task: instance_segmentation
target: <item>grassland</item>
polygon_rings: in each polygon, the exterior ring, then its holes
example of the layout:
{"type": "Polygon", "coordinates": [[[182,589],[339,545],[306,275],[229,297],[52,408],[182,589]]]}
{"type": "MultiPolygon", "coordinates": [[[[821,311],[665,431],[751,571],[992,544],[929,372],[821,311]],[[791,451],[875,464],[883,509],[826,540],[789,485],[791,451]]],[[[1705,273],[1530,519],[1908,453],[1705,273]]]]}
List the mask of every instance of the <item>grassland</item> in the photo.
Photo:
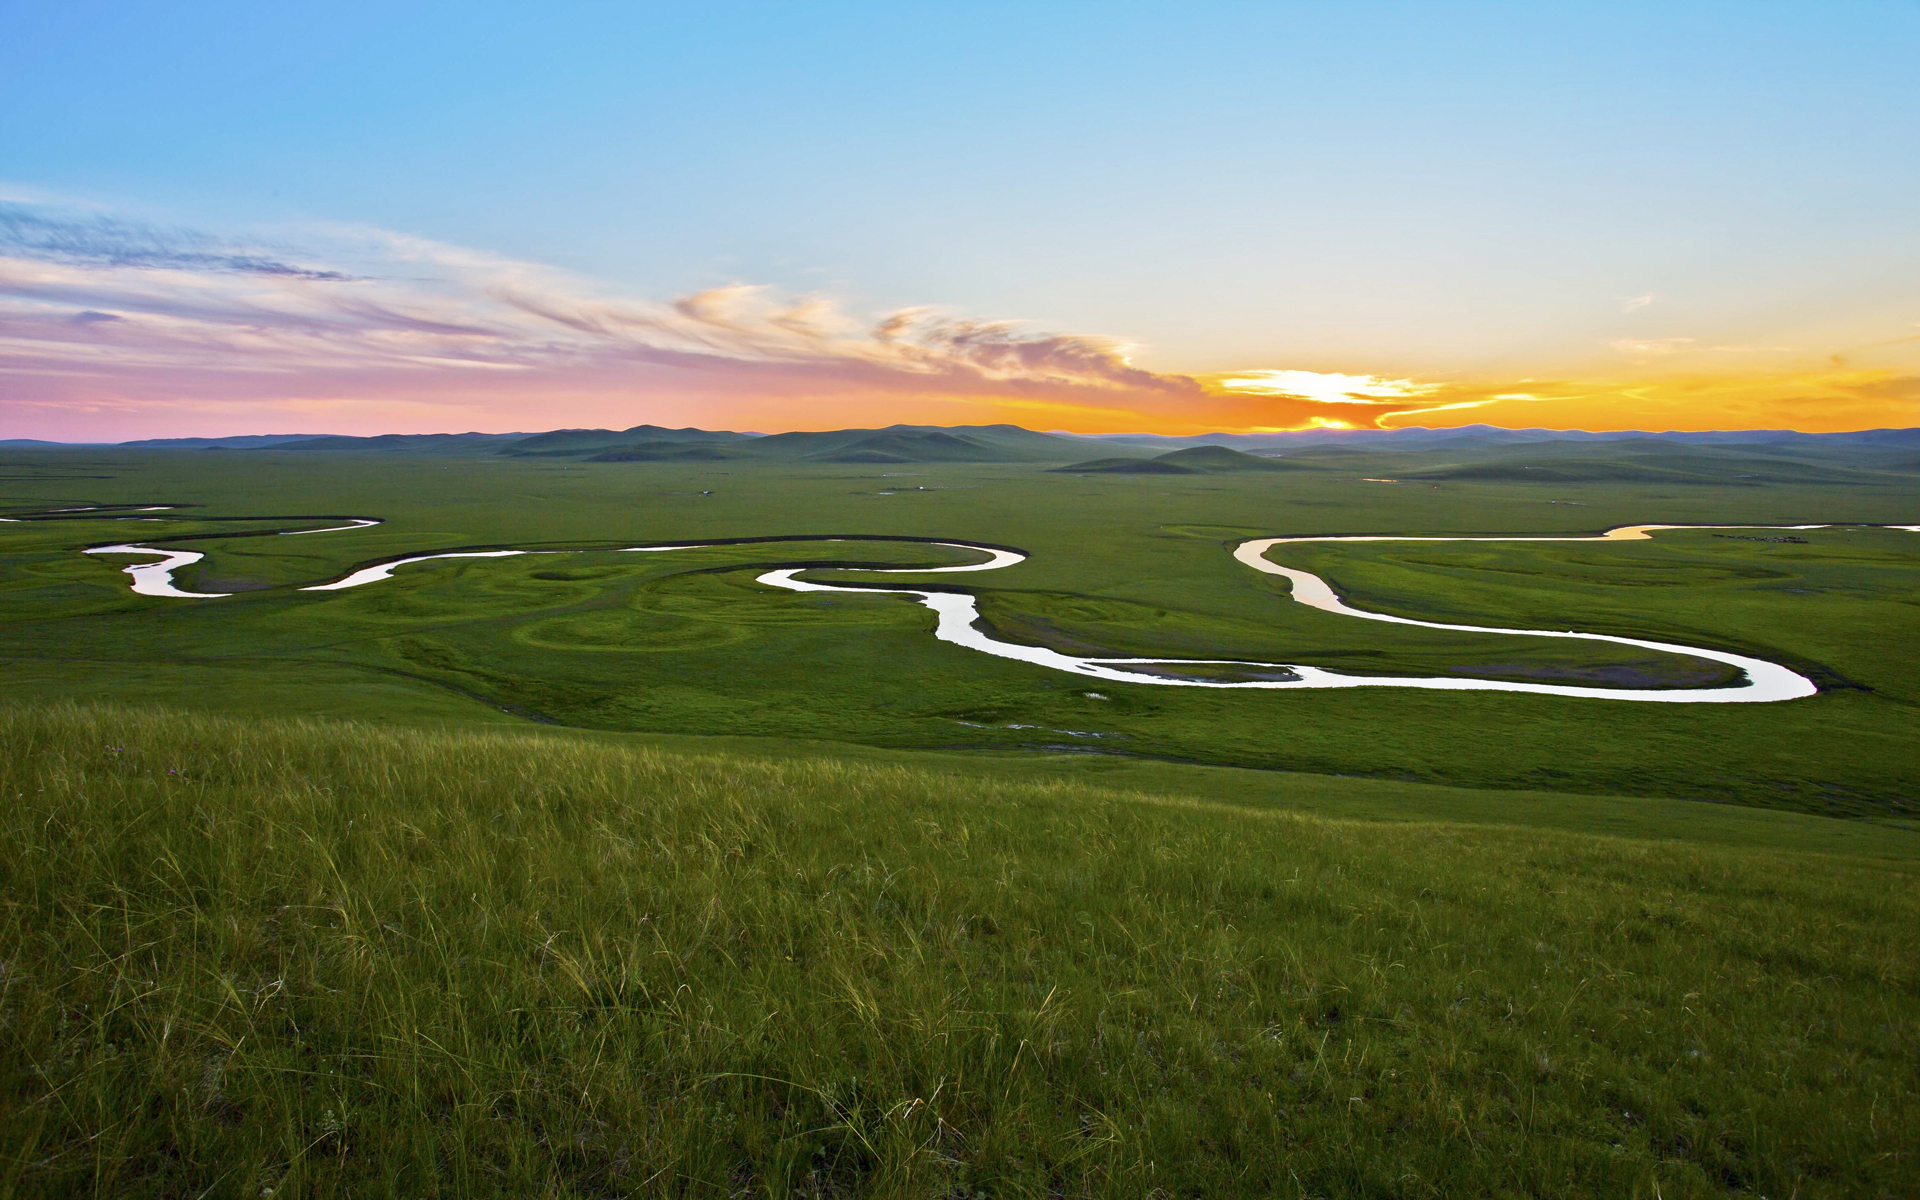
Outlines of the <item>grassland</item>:
{"type": "Polygon", "coordinates": [[[1821,696],[1778,706],[1657,706],[1492,694],[1207,692],[1138,686],[1106,688],[934,642],[927,612],[890,597],[792,596],[753,584],[754,569],[777,561],[955,562],[961,553],[871,542],[433,563],[366,590],[319,595],[290,589],[396,553],[492,546],[571,548],[723,537],[909,535],[1017,545],[1033,556],[1017,567],[963,579],[1001,635],[1069,650],[1303,662],[1350,672],[1694,685],[1718,678],[1697,660],[1594,645],[1398,628],[1316,612],[1287,600],[1283,584],[1232,564],[1225,547],[1256,534],[1583,534],[1630,522],[1912,524],[1920,515],[1915,477],[1815,456],[1758,472],[1687,450],[1581,450],[1575,465],[1615,452],[1615,474],[1652,465],[1687,482],[1453,480],[1391,486],[1368,478],[1472,466],[1471,454],[1299,454],[1294,469],[1169,476],[1060,475],[1037,463],[597,463],[465,454],[41,451],[5,455],[0,506],[13,513],[92,503],[193,505],[147,525],[82,517],[0,526],[0,661],[18,698],[113,698],[231,712],[333,715],[404,722],[549,723],[631,736],[740,738],[767,749],[829,743],[906,752],[995,751],[1015,773],[1040,750],[1067,749],[1111,758],[1414,781],[1463,788],[1695,799],[1892,819],[1911,815],[1920,661],[1915,535],[1854,527],[1804,533],[1805,544],[1770,544],[1693,532],[1606,546],[1445,545],[1294,547],[1285,552],[1364,605],[1419,618],[1596,630],[1758,653],[1820,681],[1821,696]],[[237,595],[208,603],[129,596],[118,566],[75,550],[135,534],[208,553],[183,582],[237,595]],[[300,515],[376,515],[377,528],[296,538],[252,535],[299,526],[300,515]]]}
{"type": "Polygon", "coordinates": [[[1920,1190],[1920,827],[1912,808],[1920,780],[1920,535],[1861,526],[1920,522],[1920,487],[1890,459],[1628,448],[1303,454],[1283,469],[1057,473],[1049,461],[890,463],[931,439],[799,445],[840,461],[582,461],[608,449],[578,436],[532,458],[493,453],[36,451],[0,454],[0,517],[94,504],[187,506],[0,523],[0,1151],[0,1196],[633,1195],[1004,1197],[1902,1196],[1920,1190]],[[1373,672],[1693,685],[1718,681],[1698,660],[1617,648],[1382,626],[1307,609],[1226,552],[1256,534],[1581,534],[1638,522],[1836,524],[1786,543],[1682,531],[1631,544],[1298,544],[1283,553],[1363,606],[1422,619],[1619,633],[1759,654],[1815,677],[1820,695],[1784,704],[1682,706],[1483,693],[1212,692],[1087,681],[937,643],[927,611],[893,597],[778,593],[752,581],[769,564],[817,562],[824,580],[910,582],[857,569],[961,562],[964,552],[872,537],[948,538],[1023,548],[1028,561],[963,583],[1000,636],[1078,652],[1246,658],[1373,672]],[[86,546],[133,539],[205,552],[180,581],[224,600],[142,598],[86,546]],[[364,590],[295,590],[393,555],[490,547],[572,549],[574,555],[426,563],[364,590]],[[798,539],[651,555],[611,554],[618,545],[754,537],[798,539]],[[344,516],[380,517],[377,528],[285,538],[344,516]]]}
{"type": "Polygon", "coordinates": [[[329,1195],[1144,1196],[1896,1196],[1920,1183],[1919,834],[1888,828],[1868,846],[1851,822],[1748,810],[1717,846],[1425,820],[1365,824],[1172,794],[990,778],[886,764],[637,750],[588,733],[425,730],[43,705],[0,712],[0,1194],[237,1197],[329,1195]]]}

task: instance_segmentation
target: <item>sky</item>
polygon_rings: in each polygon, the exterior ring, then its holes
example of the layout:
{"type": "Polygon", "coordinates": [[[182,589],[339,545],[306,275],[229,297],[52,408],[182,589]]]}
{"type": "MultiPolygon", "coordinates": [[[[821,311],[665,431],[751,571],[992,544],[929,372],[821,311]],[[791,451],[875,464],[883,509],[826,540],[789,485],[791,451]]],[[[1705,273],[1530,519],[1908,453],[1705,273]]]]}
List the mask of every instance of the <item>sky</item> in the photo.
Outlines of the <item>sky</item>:
{"type": "Polygon", "coordinates": [[[1587,429],[1859,429],[1920,423],[1920,3],[1172,4],[368,4],[0,3],[0,437],[84,440],[251,433],[386,433],[660,424],[760,430],[1000,422],[1085,433],[1468,424],[1587,429]]]}

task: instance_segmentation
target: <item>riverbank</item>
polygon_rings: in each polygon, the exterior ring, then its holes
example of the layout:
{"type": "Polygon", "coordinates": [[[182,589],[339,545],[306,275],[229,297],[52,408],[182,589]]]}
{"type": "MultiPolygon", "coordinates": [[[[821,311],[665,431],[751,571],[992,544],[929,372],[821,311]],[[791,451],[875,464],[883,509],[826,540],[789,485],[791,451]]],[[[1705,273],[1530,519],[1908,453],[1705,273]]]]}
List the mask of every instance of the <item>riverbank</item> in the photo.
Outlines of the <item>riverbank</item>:
{"type": "MultiPolygon", "coordinates": [[[[1558,542],[1646,540],[1654,531],[1741,528],[1822,529],[1830,526],[1642,525],[1617,527],[1595,536],[1328,536],[1259,538],[1235,546],[1234,560],[1261,572],[1288,579],[1294,601],[1338,615],[1446,631],[1611,643],[1722,664],[1737,672],[1730,686],[1611,687],[1473,678],[1464,670],[1450,676],[1411,677],[1344,673],[1304,665],[1229,659],[1093,657],[999,639],[981,627],[977,600],[969,594],[826,583],[798,578],[803,570],[831,569],[831,563],[784,568],[758,575],[759,584],[794,591],[908,595],[937,615],[936,639],[997,657],[1111,682],[1206,688],[1310,689],[1386,687],[1455,691],[1499,691],[1568,697],[1667,703],[1766,703],[1805,698],[1819,691],[1814,681],[1783,665],[1732,652],[1609,634],[1424,621],[1366,610],[1344,603],[1319,575],[1275,563],[1266,556],[1277,546],[1293,543],[1464,542],[1558,542]]],[[[228,594],[188,592],[173,585],[172,572],[200,561],[205,555],[134,544],[89,547],[87,554],[158,555],[162,562],[125,567],[135,594],[186,599],[219,599],[228,594]]],[[[398,556],[353,571],[338,580],[300,587],[305,592],[339,592],[391,579],[397,568],[432,561],[582,553],[586,550],[495,548],[398,556]]],[[[1025,552],[964,542],[921,539],[928,545],[986,553],[986,561],[962,565],[867,569],[864,573],[922,575],[996,570],[1025,562],[1025,552]]],[[[656,553],[741,544],[742,538],[669,545],[604,548],[615,553],[656,553]]],[[[289,532],[301,534],[355,530],[379,523],[368,518],[343,526],[289,532]]],[[[863,540],[850,537],[818,539],[835,542],[863,540]]]]}

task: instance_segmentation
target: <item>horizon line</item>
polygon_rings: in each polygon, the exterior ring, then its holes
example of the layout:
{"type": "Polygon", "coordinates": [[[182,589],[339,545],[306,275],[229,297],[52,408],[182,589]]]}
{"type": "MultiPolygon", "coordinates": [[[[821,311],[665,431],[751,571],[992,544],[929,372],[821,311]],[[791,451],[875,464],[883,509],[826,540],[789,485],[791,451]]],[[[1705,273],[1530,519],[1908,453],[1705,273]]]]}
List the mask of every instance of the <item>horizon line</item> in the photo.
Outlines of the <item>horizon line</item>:
{"type": "MultiPolygon", "coordinates": [[[[672,428],[674,432],[724,433],[750,437],[767,437],[793,433],[882,432],[891,429],[949,430],[1004,428],[1045,436],[1091,440],[1122,438],[1150,438],[1170,440],[1215,437],[1257,438],[1332,437],[1378,437],[1409,433],[1465,434],[1477,431],[1618,437],[1647,436],[1770,434],[1830,438],[1920,430],[1920,426],[1875,426],[1851,430],[1813,431],[1782,427],[1679,429],[1588,429],[1575,427],[1509,426],[1481,423],[1453,426],[1408,425],[1389,428],[1331,428],[1316,425],[1299,429],[1235,431],[1220,429],[1188,434],[1171,434],[1146,431],[1087,434],[1066,430],[1039,430],[1008,422],[943,425],[898,422],[889,426],[844,426],[816,429],[785,429],[773,434],[759,431],[708,429],[695,426],[672,428]]],[[[0,438],[0,447],[35,446],[93,448],[150,445],[154,443],[251,439],[284,439],[290,442],[328,438],[357,439],[443,437],[502,438],[531,437],[554,432],[626,433],[652,424],[623,428],[565,426],[542,430],[485,431],[481,430],[367,434],[306,432],[175,435],[108,441],[74,441],[38,438],[0,438]]]]}

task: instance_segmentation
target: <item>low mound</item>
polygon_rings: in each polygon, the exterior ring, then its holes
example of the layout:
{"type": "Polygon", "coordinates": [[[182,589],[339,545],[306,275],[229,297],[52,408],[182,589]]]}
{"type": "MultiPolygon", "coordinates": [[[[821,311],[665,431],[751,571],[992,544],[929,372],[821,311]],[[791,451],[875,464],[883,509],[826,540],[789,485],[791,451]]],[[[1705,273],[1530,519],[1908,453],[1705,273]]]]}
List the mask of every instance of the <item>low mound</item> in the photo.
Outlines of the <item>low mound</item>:
{"type": "Polygon", "coordinates": [[[1278,470],[1291,469],[1291,465],[1221,446],[1206,445],[1187,448],[1148,458],[1109,457],[1053,469],[1061,473],[1183,474],[1278,470]]]}
{"type": "Polygon", "coordinates": [[[327,435],[278,443],[269,448],[279,451],[383,451],[446,452],[490,447],[500,439],[494,436],[477,434],[426,434],[414,435],[386,434],[369,436],[327,435]]]}
{"type": "Polygon", "coordinates": [[[885,428],[787,432],[754,439],[741,447],[758,458],[819,462],[1061,462],[1077,452],[1081,444],[1072,439],[1042,434],[1007,425],[961,426],[946,428],[898,425],[885,428]]]}
{"type": "Polygon", "coordinates": [[[567,428],[535,434],[511,443],[500,452],[511,455],[537,455],[559,453],[577,453],[592,447],[609,445],[628,439],[619,431],[604,429],[567,428]]]}
{"type": "Polygon", "coordinates": [[[1103,473],[1180,475],[1197,473],[1192,468],[1165,461],[1161,458],[1138,458],[1108,457],[1051,469],[1059,473],[1103,473]]]}
{"type": "Polygon", "coordinates": [[[562,733],[501,735],[66,708],[0,710],[0,1098],[7,1181],[34,1194],[887,1195],[1136,1195],[1207,1196],[1508,1193],[1686,1195],[1894,1195],[1910,1190],[1910,1132],[1920,1120],[1920,896],[1898,862],[1489,827],[1346,823],[1074,785],[1018,785],[883,765],[668,754],[562,733]]]}
{"type": "Polygon", "coordinates": [[[1323,444],[1288,450],[1285,457],[1290,459],[1301,458],[1333,458],[1371,455],[1385,451],[1391,453],[1392,447],[1382,447],[1368,448],[1335,444],[1323,444]]]}
{"type": "Polygon", "coordinates": [[[1188,469],[1206,472],[1286,470],[1292,466],[1275,459],[1245,453],[1225,446],[1203,445],[1179,450],[1158,456],[1158,461],[1174,464],[1188,469]]]}
{"type": "Polygon", "coordinates": [[[939,431],[889,430],[877,433],[847,446],[810,456],[816,461],[886,463],[949,461],[995,461],[1003,456],[996,450],[971,439],[939,431]]]}
{"type": "Polygon", "coordinates": [[[626,435],[648,441],[714,442],[745,441],[755,440],[754,435],[728,431],[713,431],[690,427],[673,428],[641,423],[622,432],[626,435]]]}
{"type": "Polygon", "coordinates": [[[1656,482],[1681,483],[1700,482],[1699,476],[1692,473],[1632,463],[1574,461],[1545,463],[1515,463],[1505,462],[1479,463],[1406,473],[1402,477],[1409,480],[1562,483],[1585,482],[1656,482]]]}
{"type": "Polygon", "coordinates": [[[644,424],[622,430],[598,429],[562,429],[534,435],[514,441],[501,449],[500,453],[516,457],[572,457],[591,456],[591,461],[653,461],[676,450],[700,447],[711,449],[721,444],[753,441],[752,436],[729,431],[710,431],[689,427],[677,429],[644,424]]]}
{"type": "Polygon", "coordinates": [[[585,461],[596,462],[688,462],[719,461],[740,458],[738,453],[715,445],[699,444],[668,443],[651,445],[645,444],[615,448],[588,457],[585,461]]]}
{"type": "Polygon", "coordinates": [[[1736,450],[1639,439],[1601,445],[1571,443],[1529,447],[1525,453],[1503,453],[1401,473],[1408,480],[1570,483],[1582,482],[1744,485],[1872,482],[1873,476],[1848,466],[1819,464],[1736,450]]]}

